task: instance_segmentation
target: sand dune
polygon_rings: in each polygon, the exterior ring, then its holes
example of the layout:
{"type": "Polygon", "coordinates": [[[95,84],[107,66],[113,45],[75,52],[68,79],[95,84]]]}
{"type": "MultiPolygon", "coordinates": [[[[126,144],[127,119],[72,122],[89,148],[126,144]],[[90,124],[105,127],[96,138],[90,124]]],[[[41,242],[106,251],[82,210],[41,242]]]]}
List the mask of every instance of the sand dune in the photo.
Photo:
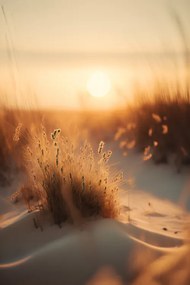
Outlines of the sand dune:
{"type": "MultiPolygon", "coordinates": [[[[148,177],[150,166],[146,166],[139,172],[137,155],[134,157],[130,175],[135,175],[137,183],[132,190],[123,189],[120,193],[122,208],[121,215],[117,221],[106,219],[88,220],[78,228],[66,223],[60,228],[49,221],[44,216],[38,216],[42,224],[42,228],[35,229],[33,219],[38,213],[28,213],[23,203],[12,204],[8,198],[12,191],[17,189],[14,185],[18,184],[18,180],[10,189],[1,189],[0,204],[0,276],[1,284],[27,285],[38,284],[63,284],[68,285],[99,284],[96,278],[104,269],[119,278],[116,284],[130,284],[140,276],[136,281],[140,280],[142,274],[147,278],[145,267],[152,269],[152,276],[159,274],[155,268],[156,264],[164,257],[172,259],[173,254],[184,257],[187,251],[185,244],[187,240],[186,230],[190,220],[189,213],[176,204],[176,198],[179,194],[176,186],[167,193],[167,199],[163,198],[162,188],[156,197],[152,179],[152,194],[149,187],[147,192],[139,189],[138,175],[144,175],[148,177]]],[[[153,178],[160,171],[154,166],[152,166],[153,178]]],[[[186,180],[186,176],[180,177],[182,186],[186,180]]],[[[175,180],[169,182],[171,187],[175,180]]]]}
{"type": "MultiPolygon", "coordinates": [[[[33,218],[37,213],[29,213],[24,212],[22,206],[13,219],[8,215],[10,208],[8,207],[4,214],[4,218],[1,218],[0,223],[1,228],[0,233],[1,254],[0,255],[0,276],[3,284],[86,284],[102,268],[111,267],[123,280],[123,282],[131,282],[136,274],[136,268],[131,269],[131,259],[133,252],[137,247],[142,252],[147,249],[155,259],[172,251],[172,252],[180,249],[183,243],[183,238],[182,233],[178,239],[174,233],[168,235],[168,231],[159,230],[155,227],[149,225],[157,224],[158,218],[167,224],[167,219],[165,215],[152,215],[150,223],[146,222],[146,215],[143,216],[139,209],[143,203],[142,197],[149,198],[153,197],[139,192],[134,192],[133,202],[136,206],[130,213],[133,218],[128,224],[128,214],[125,210],[127,201],[127,193],[122,193],[124,205],[120,221],[113,221],[108,219],[104,219],[96,221],[89,221],[84,225],[77,229],[67,223],[60,228],[47,222],[43,222],[43,231],[34,227],[33,218]],[[138,200],[137,197],[141,197],[141,204],[137,204],[138,200]],[[141,219],[139,221],[139,215],[141,215],[141,219]],[[143,217],[145,220],[143,224],[143,217]]],[[[180,208],[169,205],[173,210],[171,215],[179,215],[180,208]]],[[[183,227],[184,219],[178,230],[183,227]]],[[[159,202],[154,197],[154,203],[159,202]]]]}

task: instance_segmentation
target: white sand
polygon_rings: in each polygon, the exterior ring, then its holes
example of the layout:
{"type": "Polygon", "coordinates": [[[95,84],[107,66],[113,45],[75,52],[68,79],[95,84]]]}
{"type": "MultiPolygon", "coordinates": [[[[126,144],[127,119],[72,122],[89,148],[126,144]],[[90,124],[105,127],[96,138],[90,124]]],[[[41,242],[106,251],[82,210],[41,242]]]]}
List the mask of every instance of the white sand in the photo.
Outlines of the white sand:
{"type": "Polygon", "coordinates": [[[148,251],[155,261],[162,255],[172,252],[181,251],[183,243],[186,238],[186,228],[190,221],[189,213],[180,207],[177,203],[185,186],[188,182],[188,176],[186,172],[176,176],[175,170],[168,167],[155,166],[150,163],[143,165],[139,155],[130,156],[125,160],[117,155],[121,162],[117,167],[126,169],[128,176],[133,176],[136,180],[130,192],[125,189],[120,193],[122,204],[122,213],[119,221],[104,220],[87,222],[82,228],[74,229],[72,225],[65,224],[61,229],[55,225],[51,225],[46,222],[43,223],[43,231],[34,227],[33,220],[35,213],[28,214],[22,205],[12,205],[8,200],[8,196],[14,187],[10,189],[0,189],[0,284],[28,285],[33,284],[63,284],[67,285],[90,284],[96,273],[103,268],[111,267],[115,274],[121,276],[117,284],[128,283],[137,275],[137,267],[132,266],[137,262],[134,258],[136,248],[139,252],[148,251]]]}

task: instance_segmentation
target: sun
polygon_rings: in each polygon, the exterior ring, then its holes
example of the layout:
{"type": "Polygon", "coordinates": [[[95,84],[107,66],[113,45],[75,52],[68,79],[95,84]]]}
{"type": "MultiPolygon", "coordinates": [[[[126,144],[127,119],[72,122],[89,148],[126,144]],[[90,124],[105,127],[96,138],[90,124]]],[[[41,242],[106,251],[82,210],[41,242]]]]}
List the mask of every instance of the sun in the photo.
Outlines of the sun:
{"type": "Polygon", "coordinates": [[[87,82],[86,88],[90,95],[94,97],[103,97],[107,95],[111,89],[111,82],[108,76],[105,72],[99,71],[95,71],[90,77],[87,82]]]}

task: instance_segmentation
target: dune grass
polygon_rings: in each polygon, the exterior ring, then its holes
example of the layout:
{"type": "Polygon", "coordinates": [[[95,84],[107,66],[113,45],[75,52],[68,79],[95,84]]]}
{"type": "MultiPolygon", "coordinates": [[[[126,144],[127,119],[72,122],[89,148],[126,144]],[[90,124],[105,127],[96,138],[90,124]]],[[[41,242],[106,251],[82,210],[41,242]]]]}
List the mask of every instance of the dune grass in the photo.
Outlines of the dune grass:
{"type": "Polygon", "coordinates": [[[36,126],[38,126],[42,119],[41,116],[41,112],[37,111],[27,110],[22,110],[18,108],[11,108],[6,101],[4,102],[0,100],[0,185],[5,186],[11,182],[10,178],[13,173],[18,171],[23,170],[24,163],[23,156],[23,150],[26,146],[29,140],[29,134],[31,129],[36,129],[36,126]]]}
{"type": "Polygon", "coordinates": [[[40,210],[47,211],[51,213],[54,223],[59,225],[63,222],[67,220],[75,223],[83,217],[100,216],[106,218],[114,218],[118,216],[120,209],[118,197],[118,189],[119,185],[122,180],[122,173],[118,172],[114,173],[112,172],[108,163],[111,156],[111,151],[104,151],[104,143],[101,141],[97,153],[95,153],[89,143],[85,142],[79,142],[75,145],[72,140],[62,135],[60,129],[55,129],[50,138],[43,127],[42,132],[37,134],[32,142],[27,148],[25,153],[26,165],[26,170],[28,177],[28,184],[23,190],[23,194],[26,198],[29,191],[30,194],[26,200],[29,207],[36,207],[40,210]]]}
{"type": "MultiPolygon", "coordinates": [[[[1,107],[0,105],[0,160],[1,158],[0,167],[0,185],[4,185],[8,184],[9,180],[7,176],[7,172],[11,170],[15,166],[13,156],[14,141],[13,139],[15,130],[18,123],[16,114],[8,108],[7,107],[2,105],[1,107]]],[[[15,138],[16,140],[16,135],[15,138]]]]}
{"type": "Polygon", "coordinates": [[[190,120],[190,93],[188,89],[183,90],[179,88],[171,88],[166,84],[162,86],[155,85],[153,89],[148,91],[144,90],[138,93],[134,105],[127,108],[127,114],[116,135],[115,134],[115,139],[120,141],[120,147],[124,149],[124,153],[131,148],[136,147],[140,151],[144,152],[144,160],[152,159],[157,163],[167,163],[172,156],[179,172],[180,171],[181,165],[190,163],[190,134],[189,130],[190,120]]]}

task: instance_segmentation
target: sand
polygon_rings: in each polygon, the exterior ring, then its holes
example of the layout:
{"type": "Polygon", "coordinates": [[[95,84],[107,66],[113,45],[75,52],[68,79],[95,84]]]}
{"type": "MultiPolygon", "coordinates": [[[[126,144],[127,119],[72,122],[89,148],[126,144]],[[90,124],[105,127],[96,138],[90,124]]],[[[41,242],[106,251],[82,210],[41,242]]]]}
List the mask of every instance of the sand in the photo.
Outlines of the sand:
{"type": "Polygon", "coordinates": [[[115,153],[120,162],[116,167],[126,169],[127,177],[132,177],[130,191],[128,191],[129,183],[124,186],[120,193],[122,208],[120,217],[115,221],[109,219],[87,220],[77,228],[67,223],[63,224],[61,228],[40,217],[43,228],[35,228],[33,219],[38,213],[28,213],[24,205],[20,203],[13,205],[8,198],[11,192],[15,190],[21,182],[21,176],[15,178],[11,187],[0,189],[0,278],[1,284],[27,285],[34,284],[63,284],[67,285],[86,284],[132,284],[137,277],[141,276],[140,272],[150,264],[150,268],[164,256],[187,252],[184,243],[188,242],[187,230],[190,220],[189,212],[179,202],[185,186],[188,182],[188,173],[185,171],[178,175],[168,166],[156,166],[149,162],[145,164],[141,161],[142,157],[138,154],[134,154],[124,160],[119,153],[115,153]],[[142,260],[139,264],[140,256],[142,260]],[[107,279],[112,280],[107,283],[107,279]]]}

